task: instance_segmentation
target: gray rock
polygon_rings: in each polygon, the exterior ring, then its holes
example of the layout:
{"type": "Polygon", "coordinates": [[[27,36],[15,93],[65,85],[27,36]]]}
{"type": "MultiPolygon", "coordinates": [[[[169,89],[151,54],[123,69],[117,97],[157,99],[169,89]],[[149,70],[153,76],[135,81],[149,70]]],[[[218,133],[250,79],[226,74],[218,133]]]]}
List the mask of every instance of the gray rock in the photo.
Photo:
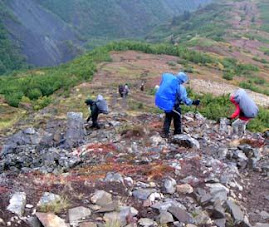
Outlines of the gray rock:
{"type": "Polygon", "coordinates": [[[212,222],[211,218],[208,215],[205,211],[200,211],[202,210],[197,211],[197,209],[195,212],[196,214],[194,218],[194,223],[199,226],[202,225],[210,225],[212,222]]]}
{"type": "Polygon", "coordinates": [[[228,133],[229,129],[228,131],[229,120],[226,118],[220,118],[219,131],[223,133],[228,133]]]}
{"type": "Polygon", "coordinates": [[[218,227],[225,227],[226,225],[226,218],[221,218],[223,219],[218,219],[214,220],[215,225],[218,227]]]}
{"type": "Polygon", "coordinates": [[[118,210],[118,205],[119,207],[118,203],[113,201],[112,203],[106,204],[101,207],[99,207],[101,208],[97,210],[96,213],[101,213],[110,212],[118,210]]]}
{"type": "Polygon", "coordinates": [[[96,224],[92,222],[84,222],[80,224],[79,227],[97,227],[97,224],[96,224]]]}
{"type": "Polygon", "coordinates": [[[80,207],[73,208],[68,210],[69,223],[72,225],[76,225],[77,224],[82,220],[91,215],[91,210],[82,206],[78,206],[80,207]]]}
{"type": "Polygon", "coordinates": [[[254,227],[269,227],[269,224],[263,223],[256,223],[254,227]]]}
{"type": "Polygon", "coordinates": [[[178,207],[172,206],[168,208],[168,211],[180,222],[182,222],[186,224],[189,223],[191,224],[195,222],[194,221],[191,215],[184,210],[178,207]]]}
{"type": "Polygon", "coordinates": [[[269,164],[264,164],[262,167],[262,171],[265,172],[269,172],[269,164]]]}
{"type": "Polygon", "coordinates": [[[120,214],[123,216],[127,217],[128,215],[134,217],[132,216],[136,216],[138,213],[138,209],[137,211],[134,207],[126,206],[122,206],[118,209],[120,210],[120,214]]]}
{"type": "Polygon", "coordinates": [[[122,176],[120,176],[122,175],[118,173],[108,172],[104,180],[106,182],[114,182],[123,183],[124,181],[122,176]]]}
{"type": "Polygon", "coordinates": [[[175,193],[176,191],[176,187],[177,183],[176,183],[175,179],[174,179],[170,177],[166,179],[165,179],[164,183],[164,187],[166,191],[166,193],[171,194],[175,193]]]}
{"type": "MultiPolygon", "coordinates": [[[[3,219],[1,217],[0,220],[0,225],[4,225],[5,227],[5,223],[3,219]]],[[[32,227],[32,226],[31,225],[31,227],[32,227]]]]}
{"type": "Polygon", "coordinates": [[[193,176],[189,176],[181,180],[181,182],[192,185],[199,183],[201,181],[199,179],[193,176]]]}
{"type": "Polygon", "coordinates": [[[17,193],[13,194],[9,202],[7,209],[8,210],[13,213],[18,215],[21,216],[23,215],[26,203],[26,196],[25,192],[15,192],[17,193]]]}
{"type": "Polygon", "coordinates": [[[232,216],[237,223],[239,223],[243,221],[244,221],[244,214],[241,209],[236,203],[234,199],[230,198],[229,198],[226,203],[228,208],[232,215],[232,216]]]}
{"type": "Polygon", "coordinates": [[[265,220],[269,219],[269,213],[265,211],[262,211],[260,214],[260,216],[263,217],[261,218],[265,220]]]}
{"type": "Polygon", "coordinates": [[[47,192],[45,192],[40,199],[37,205],[38,206],[40,207],[49,205],[57,202],[61,200],[61,197],[59,195],[47,192]]]}
{"type": "Polygon", "coordinates": [[[245,155],[249,158],[253,157],[254,155],[254,150],[250,145],[246,144],[241,144],[243,145],[239,145],[238,148],[243,151],[245,155]]]}
{"type": "Polygon", "coordinates": [[[34,128],[28,128],[23,131],[25,134],[34,135],[36,132],[34,128]]]}
{"type": "Polygon", "coordinates": [[[138,189],[136,190],[135,190],[132,192],[133,196],[137,198],[142,200],[146,200],[150,195],[152,193],[156,192],[156,189],[138,189]]]}
{"type": "Polygon", "coordinates": [[[228,149],[226,148],[219,148],[219,149],[216,153],[215,155],[217,159],[222,160],[226,159],[226,157],[228,153],[228,149]]]}
{"type": "Polygon", "coordinates": [[[200,149],[200,145],[198,141],[190,136],[191,135],[174,135],[172,139],[172,143],[174,143],[184,147],[191,148],[195,148],[200,149]]]}
{"type": "Polygon", "coordinates": [[[64,147],[67,148],[71,148],[76,147],[81,144],[82,144],[84,140],[84,136],[86,135],[86,131],[84,125],[83,115],[82,113],[68,112],[67,115],[67,129],[64,137],[65,139],[64,147]]]}
{"type": "Polygon", "coordinates": [[[211,218],[216,219],[221,219],[225,218],[225,211],[223,207],[222,206],[221,201],[217,200],[218,201],[215,201],[214,205],[207,207],[206,206],[206,211],[209,213],[211,218]]]}
{"type": "Polygon", "coordinates": [[[174,222],[174,218],[173,218],[172,214],[166,211],[162,211],[158,217],[157,218],[159,223],[161,224],[165,224],[169,223],[174,222]]]}
{"type": "Polygon", "coordinates": [[[138,220],[138,224],[144,227],[149,227],[158,226],[156,222],[154,220],[147,218],[142,218],[138,220]]]}
{"type": "Polygon", "coordinates": [[[111,212],[109,213],[105,213],[103,218],[108,225],[109,226],[125,226],[127,224],[126,219],[125,217],[121,216],[119,212],[111,212]]]}
{"type": "Polygon", "coordinates": [[[193,187],[191,185],[187,184],[180,184],[182,185],[177,185],[176,187],[176,191],[181,194],[188,194],[193,193],[193,187]]]}
{"type": "Polygon", "coordinates": [[[159,202],[155,203],[151,206],[152,208],[160,210],[159,211],[159,212],[166,211],[172,206],[182,208],[180,209],[186,210],[186,207],[180,203],[175,200],[169,199],[167,199],[167,200],[163,202],[159,202]]]}
{"type": "Polygon", "coordinates": [[[150,141],[153,147],[154,146],[159,146],[157,145],[161,144],[165,143],[165,141],[162,137],[158,135],[153,135],[155,136],[150,137],[150,141]]]}
{"type": "Polygon", "coordinates": [[[62,219],[56,215],[52,213],[41,213],[37,212],[36,215],[37,217],[44,227],[68,227],[68,226],[63,219],[62,219]]]}
{"type": "Polygon", "coordinates": [[[106,205],[107,204],[112,203],[112,195],[109,193],[105,191],[101,190],[97,190],[91,198],[90,198],[92,203],[102,206],[106,205]]]}
{"type": "Polygon", "coordinates": [[[216,184],[206,184],[206,186],[210,188],[210,195],[212,196],[212,200],[213,202],[217,200],[224,201],[225,201],[227,200],[227,196],[229,192],[229,189],[227,188],[223,185],[219,183],[214,183],[216,184]]]}
{"type": "Polygon", "coordinates": [[[30,217],[27,219],[27,223],[32,227],[43,227],[41,223],[37,217],[30,217]]]}

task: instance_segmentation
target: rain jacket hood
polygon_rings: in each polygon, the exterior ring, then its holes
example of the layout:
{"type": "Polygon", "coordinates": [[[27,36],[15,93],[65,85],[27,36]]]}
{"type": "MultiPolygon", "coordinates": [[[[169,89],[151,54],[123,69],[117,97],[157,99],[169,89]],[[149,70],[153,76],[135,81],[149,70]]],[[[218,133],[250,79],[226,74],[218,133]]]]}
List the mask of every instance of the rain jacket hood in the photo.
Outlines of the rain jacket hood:
{"type": "Polygon", "coordinates": [[[180,84],[182,84],[188,81],[189,79],[189,77],[187,76],[188,75],[182,72],[179,72],[176,76],[179,83],[180,84]]]}

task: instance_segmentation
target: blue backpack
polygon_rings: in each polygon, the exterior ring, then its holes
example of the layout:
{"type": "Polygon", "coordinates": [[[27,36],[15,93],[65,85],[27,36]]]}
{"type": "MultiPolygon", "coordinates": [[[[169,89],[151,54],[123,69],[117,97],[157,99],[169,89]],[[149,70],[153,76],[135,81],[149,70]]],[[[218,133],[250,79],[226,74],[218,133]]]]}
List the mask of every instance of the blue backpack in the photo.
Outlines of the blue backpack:
{"type": "Polygon", "coordinates": [[[177,89],[179,84],[177,78],[173,74],[169,73],[164,73],[162,76],[162,80],[159,88],[155,96],[155,105],[157,106],[161,109],[166,112],[170,112],[173,110],[176,99],[176,95],[177,89]]]}

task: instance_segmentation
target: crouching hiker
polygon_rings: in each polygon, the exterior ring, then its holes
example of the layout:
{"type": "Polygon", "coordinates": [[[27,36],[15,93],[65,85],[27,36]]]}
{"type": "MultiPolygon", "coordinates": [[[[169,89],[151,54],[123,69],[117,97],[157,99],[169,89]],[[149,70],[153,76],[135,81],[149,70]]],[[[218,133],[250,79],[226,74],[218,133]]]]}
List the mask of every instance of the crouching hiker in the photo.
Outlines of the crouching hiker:
{"type": "Polygon", "coordinates": [[[236,108],[234,112],[228,119],[234,119],[237,117],[239,118],[232,123],[233,133],[238,135],[241,136],[245,134],[246,126],[251,119],[256,117],[258,114],[259,109],[258,108],[254,101],[249,97],[245,90],[240,88],[233,92],[230,96],[230,101],[234,104],[236,108]]]}
{"type": "Polygon", "coordinates": [[[86,121],[89,122],[90,119],[92,119],[92,124],[90,128],[93,128],[100,129],[100,127],[97,121],[99,113],[108,114],[108,106],[105,100],[102,95],[99,94],[97,97],[96,101],[90,100],[92,99],[87,99],[85,102],[88,107],[90,114],[86,121]]]}
{"type": "Polygon", "coordinates": [[[162,136],[166,138],[169,136],[169,131],[172,119],[173,119],[174,123],[174,134],[182,134],[181,125],[181,109],[180,104],[185,104],[189,106],[194,105],[199,106],[200,100],[194,100],[189,99],[187,93],[186,88],[182,85],[188,81],[188,77],[184,72],[180,72],[176,75],[169,73],[164,73],[162,76],[162,80],[156,94],[155,99],[155,104],[161,109],[165,112],[165,118],[163,127],[162,136]]]}

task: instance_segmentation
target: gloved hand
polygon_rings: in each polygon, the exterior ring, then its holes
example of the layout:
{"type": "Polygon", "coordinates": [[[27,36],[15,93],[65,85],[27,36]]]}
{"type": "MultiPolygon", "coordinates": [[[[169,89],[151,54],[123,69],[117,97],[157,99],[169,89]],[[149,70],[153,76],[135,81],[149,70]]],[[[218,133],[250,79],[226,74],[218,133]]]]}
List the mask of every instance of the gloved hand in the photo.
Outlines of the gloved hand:
{"type": "Polygon", "coordinates": [[[198,98],[197,100],[193,100],[192,106],[193,105],[199,106],[198,105],[200,104],[200,100],[198,98]]]}

